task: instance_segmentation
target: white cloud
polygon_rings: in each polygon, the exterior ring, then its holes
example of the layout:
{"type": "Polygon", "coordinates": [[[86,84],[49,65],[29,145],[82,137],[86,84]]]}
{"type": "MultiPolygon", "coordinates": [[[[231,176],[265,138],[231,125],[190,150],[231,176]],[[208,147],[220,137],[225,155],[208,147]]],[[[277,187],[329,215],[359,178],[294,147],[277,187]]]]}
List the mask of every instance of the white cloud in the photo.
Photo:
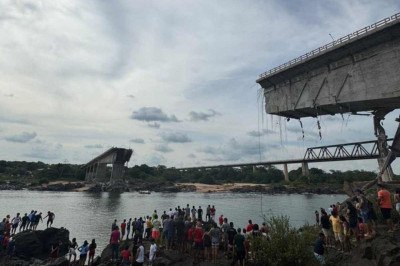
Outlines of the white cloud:
{"type": "MultiPolygon", "coordinates": [[[[288,122],[267,116],[258,99],[256,80],[259,74],[324,44],[331,40],[329,33],[337,38],[397,12],[400,8],[400,4],[394,1],[376,2],[358,0],[329,2],[321,1],[261,1],[249,3],[241,1],[191,1],[189,5],[180,1],[53,1],[7,0],[0,2],[0,112],[0,157],[10,160],[35,160],[40,156],[47,162],[58,162],[66,158],[73,163],[83,163],[97,155],[98,150],[84,147],[98,143],[105,148],[113,146],[130,147],[133,136],[167,142],[181,142],[160,134],[161,124],[163,132],[184,132],[177,140],[186,140],[184,145],[164,146],[157,147],[162,155],[154,152],[154,145],[136,145],[134,163],[165,164],[169,166],[181,166],[209,163],[208,159],[220,159],[221,163],[259,160],[259,146],[263,160],[303,157],[306,146],[330,144],[337,142],[374,139],[371,117],[321,117],[321,131],[317,128],[315,119],[302,119],[306,135],[303,141],[297,120],[288,122]],[[42,143],[36,143],[36,136],[22,145],[5,139],[17,136],[15,132],[37,132],[42,143]],[[197,153],[196,162],[187,155],[201,149],[215,153],[197,153]],[[62,143],[63,147],[56,150],[56,143],[62,143]],[[254,130],[259,125],[260,133],[254,130]],[[319,141],[319,130],[323,137],[319,141]]],[[[394,134],[396,124],[393,119],[399,112],[394,112],[384,121],[389,137],[394,134]]],[[[367,168],[376,168],[369,163],[361,162],[367,168]]],[[[354,165],[342,163],[343,168],[354,165]]]]}
{"type": "Polygon", "coordinates": [[[22,133],[14,135],[7,136],[6,135],[5,140],[11,142],[25,143],[32,140],[33,139],[37,136],[36,132],[30,132],[32,133],[26,132],[22,132],[22,133]]]}

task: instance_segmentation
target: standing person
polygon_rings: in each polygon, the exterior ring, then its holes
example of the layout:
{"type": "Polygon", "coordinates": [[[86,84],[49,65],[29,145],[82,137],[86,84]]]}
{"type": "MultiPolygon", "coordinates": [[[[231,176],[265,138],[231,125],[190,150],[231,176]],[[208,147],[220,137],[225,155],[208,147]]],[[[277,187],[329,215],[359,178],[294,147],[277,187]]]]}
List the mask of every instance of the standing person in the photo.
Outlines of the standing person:
{"type": "Polygon", "coordinates": [[[394,198],[396,211],[397,211],[400,216],[400,188],[397,188],[395,194],[394,198]]]}
{"type": "Polygon", "coordinates": [[[212,242],[211,237],[207,231],[205,231],[203,235],[203,243],[204,253],[204,257],[206,261],[211,260],[211,252],[212,242]]]}
{"type": "Polygon", "coordinates": [[[34,230],[36,230],[38,225],[40,221],[43,223],[42,215],[41,211],[39,214],[35,215],[35,217],[34,230]]]}
{"type": "Polygon", "coordinates": [[[215,221],[215,218],[216,210],[214,205],[213,204],[210,210],[211,216],[211,220],[214,221],[215,221]]]}
{"type": "Polygon", "coordinates": [[[163,236],[165,237],[166,241],[166,250],[167,250],[171,249],[172,245],[173,238],[174,234],[174,227],[172,219],[171,220],[170,216],[166,216],[168,217],[164,220],[163,227],[163,236]]]}
{"type": "Polygon", "coordinates": [[[223,225],[222,223],[221,229],[223,236],[224,251],[226,252],[228,247],[228,236],[227,232],[229,228],[228,219],[225,217],[223,220],[223,225]]]}
{"type": "Polygon", "coordinates": [[[360,189],[356,189],[355,193],[358,201],[359,207],[359,215],[362,219],[364,224],[365,229],[365,236],[368,237],[371,235],[374,235],[374,232],[371,219],[372,217],[372,203],[366,198],[364,194],[360,189]]]}
{"type": "Polygon", "coordinates": [[[127,223],[126,225],[126,219],[124,219],[120,226],[121,230],[121,239],[122,241],[125,235],[127,223]]]}
{"type": "Polygon", "coordinates": [[[209,204],[206,209],[206,221],[210,221],[211,219],[211,208],[209,204]]]}
{"type": "Polygon", "coordinates": [[[118,259],[119,251],[120,236],[120,232],[118,226],[116,226],[112,232],[110,238],[110,243],[112,246],[112,261],[116,261],[118,259]]]}
{"type": "Polygon", "coordinates": [[[87,240],[85,240],[82,246],[78,248],[78,251],[80,251],[80,253],[79,266],[84,266],[87,258],[87,254],[89,250],[89,244],[87,240]]]}
{"type": "Polygon", "coordinates": [[[197,261],[201,260],[201,255],[203,248],[203,239],[204,231],[202,227],[202,225],[200,221],[198,221],[197,224],[196,228],[194,229],[193,236],[194,240],[195,256],[194,260],[197,261]]]}
{"type": "Polygon", "coordinates": [[[149,250],[149,261],[148,265],[151,266],[155,260],[157,251],[157,245],[154,240],[155,239],[151,239],[150,242],[151,244],[149,250]]]}
{"type": "Polygon", "coordinates": [[[358,220],[357,211],[353,204],[349,201],[346,201],[347,207],[347,213],[349,225],[349,228],[350,230],[356,238],[357,241],[361,241],[360,240],[358,233],[358,220]]]}
{"type": "Polygon", "coordinates": [[[221,227],[223,223],[223,218],[224,220],[223,215],[222,213],[219,218],[219,226],[221,227]]]}
{"type": "Polygon", "coordinates": [[[234,257],[233,265],[235,264],[237,260],[239,261],[239,265],[241,266],[245,266],[244,261],[246,253],[245,244],[245,239],[244,235],[241,234],[241,228],[239,228],[237,229],[237,233],[234,237],[234,254],[237,254],[234,257]]]}
{"type": "Polygon", "coordinates": [[[48,218],[48,219],[46,224],[47,228],[52,226],[55,216],[56,215],[52,212],[48,211],[46,216],[42,219],[48,218]]]}
{"type": "Polygon", "coordinates": [[[22,228],[22,231],[25,231],[25,227],[26,228],[29,221],[29,219],[27,213],[24,213],[26,214],[22,217],[21,221],[22,219],[21,224],[19,230],[20,233],[21,231],[22,228]]]}
{"type": "Polygon", "coordinates": [[[131,224],[132,228],[132,230],[131,228],[132,232],[131,237],[133,238],[134,235],[136,231],[136,228],[137,218],[135,217],[131,224]]]}
{"type": "Polygon", "coordinates": [[[116,218],[112,224],[111,229],[111,231],[115,231],[114,230],[117,226],[117,221],[116,218]]]}
{"type": "Polygon", "coordinates": [[[320,217],[318,216],[320,216],[318,210],[316,210],[315,213],[316,226],[319,226],[320,217]]]}
{"type": "Polygon", "coordinates": [[[126,229],[127,233],[126,239],[128,240],[129,238],[131,227],[132,218],[129,218],[128,222],[127,223],[126,229]]]}
{"type": "Polygon", "coordinates": [[[95,253],[95,251],[97,247],[97,245],[94,238],[93,240],[92,238],[92,241],[90,245],[89,246],[89,254],[88,265],[90,265],[91,261],[93,264],[95,253]]]}
{"type": "Polygon", "coordinates": [[[387,224],[388,228],[388,232],[393,232],[393,224],[391,218],[391,214],[392,206],[390,192],[384,188],[383,184],[378,184],[378,201],[381,211],[383,217],[387,224]]]}
{"type": "Polygon", "coordinates": [[[338,214],[337,213],[333,211],[332,214],[329,219],[332,224],[332,228],[334,233],[334,237],[337,245],[338,244],[339,244],[341,248],[341,250],[344,250],[344,239],[343,235],[342,224],[338,214]]]}
{"type": "Polygon", "coordinates": [[[253,230],[253,225],[252,220],[248,220],[248,224],[246,228],[246,230],[247,234],[251,234],[253,230]]]}
{"type": "Polygon", "coordinates": [[[209,232],[210,237],[211,235],[212,253],[212,259],[213,263],[216,263],[218,255],[218,251],[221,238],[221,231],[214,222],[213,227],[209,232]]]}
{"type": "Polygon", "coordinates": [[[197,210],[196,209],[194,205],[191,210],[192,219],[193,223],[196,219],[197,210]]]}
{"type": "Polygon", "coordinates": [[[144,247],[141,240],[139,240],[139,246],[136,253],[136,264],[134,265],[141,266],[144,264],[144,247]]]}
{"type": "Polygon", "coordinates": [[[323,254],[324,256],[324,246],[325,244],[324,239],[324,235],[323,233],[319,233],[318,238],[314,244],[314,255],[317,261],[322,265],[326,264],[325,263],[325,260],[323,254]]]}
{"type": "Polygon", "coordinates": [[[200,205],[198,211],[197,209],[198,220],[201,221],[202,221],[203,209],[202,211],[201,207],[200,205]]]}
{"type": "Polygon", "coordinates": [[[190,217],[190,207],[188,203],[185,209],[185,220],[188,220],[190,217]]]}
{"type": "Polygon", "coordinates": [[[19,224],[21,221],[20,213],[17,213],[15,217],[11,220],[12,224],[12,229],[11,234],[15,234],[19,224]]]}
{"type": "Polygon", "coordinates": [[[26,229],[30,229],[30,225],[32,221],[32,218],[34,214],[34,210],[31,210],[30,214],[28,215],[28,219],[26,227],[26,229]]]}
{"type": "Polygon", "coordinates": [[[76,250],[78,246],[77,241],[76,243],[76,238],[74,238],[73,237],[72,242],[69,243],[69,264],[71,261],[71,257],[74,256],[74,262],[73,260],[74,264],[76,260],[76,250]]]}
{"type": "Polygon", "coordinates": [[[158,219],[158,215],[156,214],[154,217],[152,224],[152,235],[151,233],[152,239],[154,239],[155,241],[159,241],[158,240],[160,236],[160,229],[161,223],[158,219]]]}
{"type": "Polygon", "coordinates": [[[131,264],[131,251],[129,250],[129,246],[127,246],[129,245],[125,246],[124,250],[121,251],[121,255],[122,259],[121,266],[130,266],[131,264]]]}
{"type": "Polygon", "coordinates": [[[232,249],[232,253],[233,251],[233,242],[234,238],[237,233],[238,232],[234,229],[234,225],[233,222],[230,222],[229,224],[230,226],[228,230],[227,229],[228,241],[228,255],[232,249]]]}
{"type": "Polygon", "coordinates": [[[328,245],[330,245],[331,227],[330,220],[329,222],[329,217],[326,212],[325,210],[321,210],[320,224],[321,224],[323,235],[324,233],[325,239],[325,243],[328,245]]]}

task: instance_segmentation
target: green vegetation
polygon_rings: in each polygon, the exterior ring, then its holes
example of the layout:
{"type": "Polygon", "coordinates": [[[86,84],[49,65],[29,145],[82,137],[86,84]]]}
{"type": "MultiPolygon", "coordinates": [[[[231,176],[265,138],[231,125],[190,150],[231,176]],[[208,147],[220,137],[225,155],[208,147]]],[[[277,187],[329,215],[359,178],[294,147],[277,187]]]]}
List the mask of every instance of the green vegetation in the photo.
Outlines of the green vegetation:
{"type": "Polygon", "coordinates": [[[294,265],[318,265],[313,256],[313,244],[317,237],[319,228],[311,226],[305,226],[298,230],[290,225],[289,218],[286,216],[277,216],[266,219],[270,232],[268,238],[262,237],[257,237],[250,239],[251,245],[251,251],[254,256],[255,261],[257,265],[273,265],[277,266],[294,265]]]}
{"type": "MultiPolygon", "coordinates": [[[[270,184],[277,186],[285,184],[290,184],[296,186],[318,186],[321,184],[328,184],[331,186],[341,187],[344,181],[366,181],[371,180],[376,177],[376,173],[369,171],[357,170],[344,172],[336,170],[325,171],[317,168],[310,168],[310,176],[306,177],[302,175],[301,168],[296,169],[289,172],[290,183],[285,183],[283,172],[275,167],[259,168],[254,172],[252,167],[232,168],[215,168],[208,170],[192,170],[180,171],[174,168],[167,168],[164,166],[151,167],[145,164],[141,164],[128,168],[125,175],[127,179],[133,181],[139,179],[148,182],[194,182],[210,184],[247,182],[251,183],[270,184]]],[[[67,164],[46,164],[42,162],[30,162],[20,161],[9,162],[4,160],[0,162],[0,182],[5,180],[26,181],[38,184],[56,180],[72,180],[70,181],[84,180],[85,176],[85,170],[81,169],[81,165],[67,164]]]]}

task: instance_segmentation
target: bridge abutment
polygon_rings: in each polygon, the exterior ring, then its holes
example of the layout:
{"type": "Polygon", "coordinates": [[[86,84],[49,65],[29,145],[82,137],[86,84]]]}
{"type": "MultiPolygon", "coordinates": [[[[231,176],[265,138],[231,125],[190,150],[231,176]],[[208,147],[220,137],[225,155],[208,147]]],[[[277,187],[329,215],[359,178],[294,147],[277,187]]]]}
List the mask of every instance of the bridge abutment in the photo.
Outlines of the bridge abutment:
{"type": "Polygon", "coordinates": [[[288,167],[287,163],[284,164],[283,172],[284,176],[284,180],[287,182],[289,182],[289,178],[288,167]]]}

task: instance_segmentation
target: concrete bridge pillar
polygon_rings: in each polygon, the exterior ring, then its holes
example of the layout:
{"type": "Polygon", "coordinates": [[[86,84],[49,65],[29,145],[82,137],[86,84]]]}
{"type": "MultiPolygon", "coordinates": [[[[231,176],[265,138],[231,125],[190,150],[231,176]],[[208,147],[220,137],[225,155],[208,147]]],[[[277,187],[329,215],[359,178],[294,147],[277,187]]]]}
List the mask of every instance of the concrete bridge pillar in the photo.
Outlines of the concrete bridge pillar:
{"type": "MultiPolygon", "coordinates": [[[[381,177],[383,182],[385,182],[392,181],[393,179],[394,174],[391,166],[389,164],[386,169],[383,173],[381,177]]],[[[384,166],[386,159],[387,158],[379,158],[377,159],[380,171],[382,171],[382,169],[384,166]]]]}
{"type": "Polygon", "coordinates": [[[308,163],[306,162],[302,162],[302,175],[305,176],[309,176],[310,172],[309,174],[309,170],[308,163]]]}
{"type": "Polygon", "coordinates": [[[285,162],[283,172],[284,176],[284,180],[287,182],[289,182],[289,178],[288,167],[286,163],[285,162]]]}
{"type": "Polygon", "coordinates": [[[253,166],[253,173],[256,173],[257,171],[257,167],[255,166],[253,166]]]}

